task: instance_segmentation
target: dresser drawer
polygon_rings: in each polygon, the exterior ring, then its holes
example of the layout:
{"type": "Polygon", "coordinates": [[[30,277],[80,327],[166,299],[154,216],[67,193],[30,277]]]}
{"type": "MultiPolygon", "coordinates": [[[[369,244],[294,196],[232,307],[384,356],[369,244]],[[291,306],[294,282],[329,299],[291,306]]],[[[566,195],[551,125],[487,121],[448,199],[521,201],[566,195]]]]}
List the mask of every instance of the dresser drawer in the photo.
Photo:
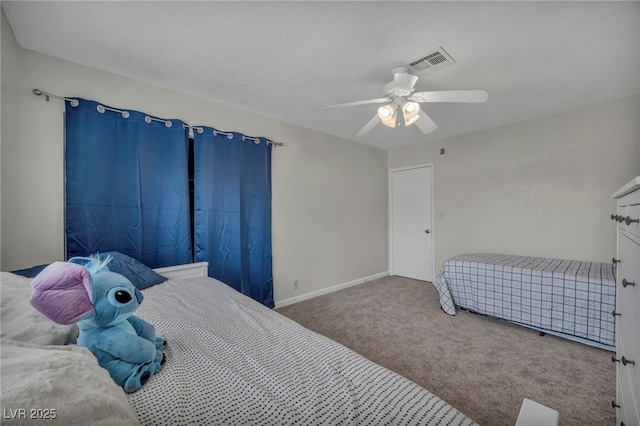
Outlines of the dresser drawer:
{"type": "Polygon", "coordinates": [[[616,376],[617,385],[616,394],[616,400],[614,401],[618,406],[616,410],[616,425],[629,425],[626,414],[626,406],[624,401],[624,397],[628,394],[630,387],[629,382],[621,376],[620,371],[617,371],[616,376]]]}
{"type": "MultiPolygon", "coordinates": [[[[616,367],[619,377],[624,378],[628,384],[628,388],[632,390],[633,396],[631,397],[624,396],[623,399],[629,399],[635,403],[636,409],[640,409],[638,399],[640,396],[640,355],[637,351],[638,343],[638,337],[634,335],[632,343],[627,339],[618,340],[617,347],[617,353],[615,356],[618,361],[616,367]],[[627,364],[623,363],[624,360],[627,364]]],[[[640,423],[631,423],[637,425],[640,423]]]]}
{"type": "Polygon", "coordinates": [[[627,426],[640,424],[640,413],[638,405],[638,400],[640,388],[634,385],[632,376],[631,374],[633,367],[628,365],[626,367],[621,364],[618,364],[617,369],[618,384],[617,403],[621,406],[618,410],[618,419],[617,424],[620,425],[622,421],[627,426]]]}
{"type": "Polygon", "coordinates": [[[640,337],[638,331],[638,324],[635,320],[636,317],[635,312],[626,310],[624,305],[622,305],[617,309],[620,314],[618,318],[617,338],[618,346],[617,350],[618,358],[620,358],[624,355],[628,359],[636,362],[638,371],[640,371],[640,337]],[[620,342],[624,343],[625,351],[621,351],[620,342]]]}
{"type": "Polygon", "coordinates": [[[640,238],[640,222],[630,222],[636,220],[640,220],[640,205],[631,205],[626,207],[626,211],[624,214],[625,219],[628,218],[630,219],[628,226],[626,220],[621,224],[622,228],[627,232],[639,238],[640,238]]]}
{"type": "Polygon", "coordinates": [[[618,206],[615,218],[612,214],[612,219],[616,221],[618,229],[630,234],[639,239],[640,239],[640,205],[629,205],[627,206],[618,206]]]}
{"type": "Polygon", "coordinates": [[[640,309],[638,309],[640,301],[640,246],[629,236],[623,233],[619,233],[618,240],[618,252],[617,257],[619,261],[616,267],[616,281],[617,285],[616,289],[617,305],[621,310],[624,305],[626,310],[630,310],[636,313],[636,321],[640,321],[640,309]]]}

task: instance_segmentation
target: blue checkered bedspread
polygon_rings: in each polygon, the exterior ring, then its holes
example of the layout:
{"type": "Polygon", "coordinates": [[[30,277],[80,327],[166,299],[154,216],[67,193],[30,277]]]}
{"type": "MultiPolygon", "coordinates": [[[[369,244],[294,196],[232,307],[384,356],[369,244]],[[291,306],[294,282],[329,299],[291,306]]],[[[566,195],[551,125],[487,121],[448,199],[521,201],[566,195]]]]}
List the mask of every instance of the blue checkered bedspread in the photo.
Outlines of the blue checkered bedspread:
{"type": "Polygon", "coordinates": [[[616,289],[614,264],[484,253],[471,253],[456,256],[446,261],[434,284],[438,292],[442,308],[447,314],[454,315],[456,306],[478,313],[506,320],[563,336],[574,337],[585,343],[596,342],[595,346],[615,348],[615,319],[612,313],[615,309],[616,289]]]}

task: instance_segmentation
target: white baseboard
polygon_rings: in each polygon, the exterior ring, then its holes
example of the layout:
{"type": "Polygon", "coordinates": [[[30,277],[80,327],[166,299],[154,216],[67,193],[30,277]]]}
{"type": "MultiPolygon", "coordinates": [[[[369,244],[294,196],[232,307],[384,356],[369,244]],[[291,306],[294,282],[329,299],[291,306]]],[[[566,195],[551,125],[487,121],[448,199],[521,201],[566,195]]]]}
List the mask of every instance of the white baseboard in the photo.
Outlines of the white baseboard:
{"type": "Polygon", "coordinates": [[[347,282],[343,283],[323,289],[285,299],[280,301],[275,301],[275,308],[279,308],[326,294],[364,283],[372,280],[389,276],[388,270],[380,273],[347,282]]]}

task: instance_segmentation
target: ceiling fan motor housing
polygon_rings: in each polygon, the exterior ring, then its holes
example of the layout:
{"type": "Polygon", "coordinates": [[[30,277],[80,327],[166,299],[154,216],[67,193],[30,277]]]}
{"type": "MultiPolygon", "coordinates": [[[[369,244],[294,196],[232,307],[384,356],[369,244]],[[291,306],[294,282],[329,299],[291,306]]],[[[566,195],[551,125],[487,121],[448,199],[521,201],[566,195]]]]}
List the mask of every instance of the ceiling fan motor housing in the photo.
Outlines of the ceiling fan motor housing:
{"type": "Polygon", "coordinates": [[[418,78],[418,77],[410,73],[406,67],[398,67],[393,70],[394,80],[386,84],[383,88],[383,95],[392,99],[399,96],[403,96],[405,97],[411,94],[414,90],[414,86],[418,78]]]}

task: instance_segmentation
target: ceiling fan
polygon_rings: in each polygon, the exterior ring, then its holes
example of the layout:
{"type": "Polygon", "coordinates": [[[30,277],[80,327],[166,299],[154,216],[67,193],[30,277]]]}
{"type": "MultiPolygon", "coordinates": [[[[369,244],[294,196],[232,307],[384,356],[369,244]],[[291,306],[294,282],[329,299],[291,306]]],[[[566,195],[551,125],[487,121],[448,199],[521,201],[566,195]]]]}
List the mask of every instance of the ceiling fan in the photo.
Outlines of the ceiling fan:
{"type": "Polygon", "coordinates": [[[419,77],[410,73],[407,67],[398,67],[393,70],[394,80],[386,84],[383,89],[384,97],[335,105],[329,106],[326,110],[345,108],[364,105],[386,103],[378,109],[377,113],[355,136],[360,137],[370,132],[379,122],[389,127],[400,125],[408,126],[414,123],[425,135],[437,129],[437,124],[420,108],[419,103],[444,102],[465,102],[478,103],[485,102],[488,98],[488,92],[484,90],[452,90],[415,92],[414,87],[419,77]]]}

